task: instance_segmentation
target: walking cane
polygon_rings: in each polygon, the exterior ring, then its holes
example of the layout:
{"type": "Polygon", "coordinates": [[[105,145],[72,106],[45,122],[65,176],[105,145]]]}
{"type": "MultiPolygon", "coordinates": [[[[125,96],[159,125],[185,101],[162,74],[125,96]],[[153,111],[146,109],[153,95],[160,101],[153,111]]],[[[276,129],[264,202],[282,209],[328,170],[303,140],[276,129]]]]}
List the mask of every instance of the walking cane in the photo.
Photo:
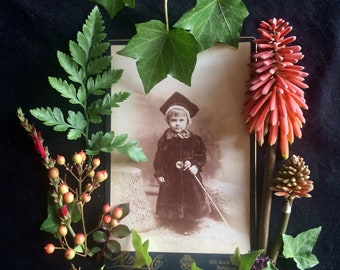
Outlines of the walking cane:
{"type": "MultiPolygon", "coordinates": [[[[199,184],[201,188],[202,188],[206,195],[209,199],[210,201],[213,205],[224,222],[228,225],[228,223],[220,210],[216,204],[213,199],[205,188],[201,182],[198,178],[196,174],[193,174],[195,178],[199,184]]],[[[191,165],[191,162],[187,160],[188,161],[182,162],[184,161],[177,161],[176,164],[176,168],[183,171],[187,170],[191,165]]]]}

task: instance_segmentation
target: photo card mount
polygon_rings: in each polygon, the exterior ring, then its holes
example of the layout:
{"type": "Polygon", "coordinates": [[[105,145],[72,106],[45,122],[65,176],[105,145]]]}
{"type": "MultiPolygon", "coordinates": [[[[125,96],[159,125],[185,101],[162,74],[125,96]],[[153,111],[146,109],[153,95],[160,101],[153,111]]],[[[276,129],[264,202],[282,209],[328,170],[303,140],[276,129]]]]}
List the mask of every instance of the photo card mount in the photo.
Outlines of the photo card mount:
{"type": "MultiPolygon", "coordinates": [[[[135,59],[116,54],[127,44],[128,40],[115,40],[111,42],[112,68],[124,70],[121,79],[111,89],[112,93],[126,91],[132,94],[120,107],[114,110],[110,119],[109,128],[117,134],[128,134],[130,140],[137,140],[148,158],[147,162],[139,163],[133,162],[126,157],[116,153],[111,154],[110,178],[107,189],[108,200],[112,206],[124,203],[130,203],[130,214],[121,221],[130,228],[136,230],[143,240],[149,240],[149,252],[153,259],[152,269],[168,270],[179,269],[190,269],[191,262],[195,261],[198,266],[206,270],[235,269],[230,262],[230,256],[238,246],[241,253],[246,253],[253,248],[256,230],[256,145],[254,136],[250,136],[246,129],[242,116],[243,107],[246,97],[246,82],[249,78],[249,65],[253,51],[252,38],[241,38],[238,50],[222,43],[218,44],[198,54],[196,66],[192,76],[191,86],[186,85],[169,76],[153,88],[148,94],[144,93],[143,85],[137,71],[135,59]],[[157,201],[163,201],[158,197],[161,183],[156,179],[154,163],[160,139],[169,126],[160,108],[176,91],[198,106],[198,113],[191,119],[192,123],[188,128],[192,134],[199,136],[204,145],[206,162],[200,169],[199,189],[202,189],[211,211],[208,215],[196,219],[191,223],[182,225],[181,217],[170,222],[165,221],[156,214],[157,201]]],[[[120,240],[123,252],[112,260],[106,260],[105,264],[109,269],[132,264],[134,254],[131,237],[120,240]]],[[[171,196],[188,196],[181,188],[171,196]]]]}

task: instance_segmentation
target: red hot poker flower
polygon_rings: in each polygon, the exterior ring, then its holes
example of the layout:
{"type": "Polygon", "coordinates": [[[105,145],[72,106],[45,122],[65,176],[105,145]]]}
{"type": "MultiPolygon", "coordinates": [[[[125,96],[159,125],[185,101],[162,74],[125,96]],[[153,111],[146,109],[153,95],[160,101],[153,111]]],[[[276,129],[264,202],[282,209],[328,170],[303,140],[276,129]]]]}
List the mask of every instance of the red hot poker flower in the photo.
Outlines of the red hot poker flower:
{"type": "Polygon", "coordinates": [[[243,113],[245,122],[250,133],[255,132],[257,137],[258,142],[262,145],[264,141],[264,136],[268,133],[268,143],[273,146],[279,138],[282,155],[286,160],[289,155],[288,143],[293,143],[295,137],[301,138],[302,134],[301,129],[305,119],[303,115],[302,109],[308,109],[304,97],[304,93],[302,89],[308,88],[308,85],[303,82],[308,73],[301,71],[305,68],[295,64],[303,58],[301,47],[296,45],[286,46],[296,40],[295,36],[285,37],[291,32],[292,28],[289,24],[282,19],[274,19],[269,20],[268,22],[262,21],[258,30],[262,37],[253,41],[257,46],[257,52],[253,55],[254,61],[251,65],[251,78],[249,81],[248,98],[243,113]]]}

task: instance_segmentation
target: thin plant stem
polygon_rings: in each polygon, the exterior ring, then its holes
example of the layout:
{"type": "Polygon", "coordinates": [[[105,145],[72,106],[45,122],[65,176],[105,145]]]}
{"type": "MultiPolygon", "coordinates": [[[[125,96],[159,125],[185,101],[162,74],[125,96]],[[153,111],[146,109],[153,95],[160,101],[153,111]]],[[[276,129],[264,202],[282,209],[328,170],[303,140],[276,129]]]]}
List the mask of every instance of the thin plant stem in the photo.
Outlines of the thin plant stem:
{"type": "Polygon", "coordinates": [[[165,16],[166,28],[169,33],[169,25],[168,10],[168,0],[164,0],[164,8],[165,16]]]}
{"type": "Polygon", "coordinates": [[[272,197],[272,192],[270,189],[272,182],[274,172],[276,156],[276,144],[272,145],[267,144],[266,153],[266,159],[264,176],[263,183],[263,187],[260,217],[259,224],[259,231],[258,248],[261,249],[267,250],[269,231],[270,217],[272,197]]]}
{"type": "Polygon", "coordinates": [[[291,213],[292,203],[293,205],[293,199],[287,199],[282,210],[282,213],[280,223],[274,242],[269,254],[269,256],[275,263],[276,261],[282,245],[283,240],[282,239],[282,234],[286,233],[291,213]]]}

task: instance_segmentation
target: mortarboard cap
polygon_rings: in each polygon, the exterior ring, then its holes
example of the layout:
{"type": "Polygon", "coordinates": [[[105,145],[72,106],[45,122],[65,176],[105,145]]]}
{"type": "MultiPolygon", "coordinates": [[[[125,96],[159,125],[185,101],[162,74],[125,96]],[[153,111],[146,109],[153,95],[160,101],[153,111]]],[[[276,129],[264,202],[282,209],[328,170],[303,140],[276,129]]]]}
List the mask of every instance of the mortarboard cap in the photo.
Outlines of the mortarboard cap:
{"type": "Polygon", "coordinates": [[[184,107],[189,113],[191,118],[195,116],[199,110],[198,106],[190,101],[190,100],[183,95],[178,92],[176,92],[160,107],[160,111],[165,115],[167,111],[170,107],[175,105],[184,107]]]}

